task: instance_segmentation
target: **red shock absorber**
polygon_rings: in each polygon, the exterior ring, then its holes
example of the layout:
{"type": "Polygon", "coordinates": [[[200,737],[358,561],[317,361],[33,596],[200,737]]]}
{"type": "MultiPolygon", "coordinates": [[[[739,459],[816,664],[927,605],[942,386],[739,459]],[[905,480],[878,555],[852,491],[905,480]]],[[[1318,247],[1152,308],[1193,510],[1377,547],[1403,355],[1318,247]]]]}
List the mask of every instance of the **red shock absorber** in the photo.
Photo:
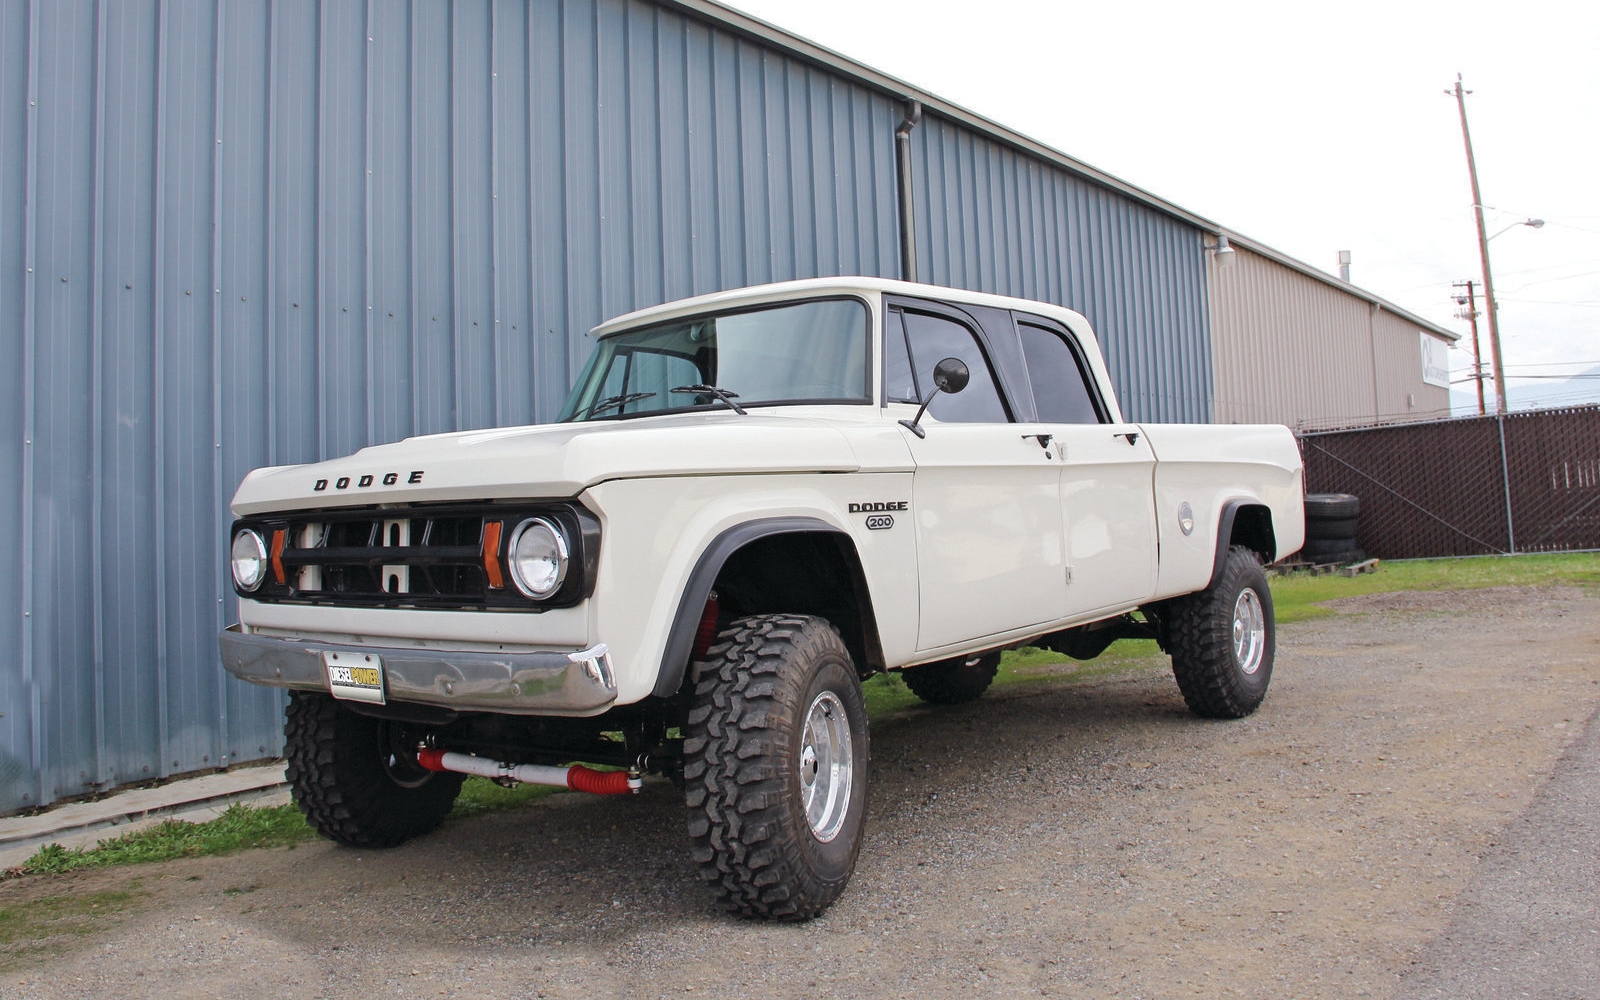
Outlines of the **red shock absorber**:
{"type": "Polygon", "coordinates": [[[719,631],[718,622],[720,606],[717,594],[713,590],[705,605],[697,629],[691,659],[697,661],[704,660],[719,631]]]}

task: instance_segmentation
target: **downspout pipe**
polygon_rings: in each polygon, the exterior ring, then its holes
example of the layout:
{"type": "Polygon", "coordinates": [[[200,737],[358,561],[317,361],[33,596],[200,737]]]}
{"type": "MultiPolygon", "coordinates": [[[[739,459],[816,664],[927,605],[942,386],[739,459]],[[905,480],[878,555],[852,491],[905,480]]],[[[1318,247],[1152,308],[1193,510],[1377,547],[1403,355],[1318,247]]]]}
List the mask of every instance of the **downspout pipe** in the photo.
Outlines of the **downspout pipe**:
{"type": "Polygon", "coordinates": [[[919,100],[908,100],[905,116],[895,130],[895,140],[897,171],[897,188],[900,228],[901,279],[912,282],[917,281],[916,248],[913,201],[913,180],[910,141],[910,132],[921,122],[922,106],[919,100]]]}

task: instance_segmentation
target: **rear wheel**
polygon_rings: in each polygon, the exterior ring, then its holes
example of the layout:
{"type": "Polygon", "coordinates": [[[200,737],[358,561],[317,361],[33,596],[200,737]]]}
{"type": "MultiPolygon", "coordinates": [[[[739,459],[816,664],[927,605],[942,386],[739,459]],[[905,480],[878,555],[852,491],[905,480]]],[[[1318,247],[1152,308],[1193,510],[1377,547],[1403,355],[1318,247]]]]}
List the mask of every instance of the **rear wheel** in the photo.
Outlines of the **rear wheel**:
{"type": "Polygon", "coordinates": [[[900,675],[912,692],[925,702],[946,705],[960,704],[976,700],[987,690],[996,675],[1000,661],[1000,653],[996,651],[979,656],[959,657],[906,669],[900,675]]]}
{"type": "Polygon", "coordinates": [[[403,724],[356,714],[326,693],[292,691],[286,712],[285,733],[286,774],[295,800],[311,825],[322,835],[347,846],[374,848],[391,847],[436,828],[450,812],[465,776],[459,774],[431,772],[422,768],[415,759],[416,741],[403,724]]]}
{"type": "Polygon", "coordinates": [[[822,618],[799,615],[763,615],[739,619],[721,634],[700,668],[685,734],[686,799],[692,852],[702,878],[711,883],[726,909],[751,917],[804,921],[823,912],[843,890],[853,870],[863,835],[869,753],[866,714],[857,671],[838,633],[822,618]]]}
{"type": "Polygon", "coordinates": [[[1207,718],[1239,718],[1252,713],[1264,699],[1272,673],[1275,649],[1275,626],[1272,599],[1267,579],[1255,553],[1241,546],[1231,547],[1219,580],[1206,590],[1173,601],[1169,612],[1168,641],[1175,677],[1191,712],[1207,718]]]}

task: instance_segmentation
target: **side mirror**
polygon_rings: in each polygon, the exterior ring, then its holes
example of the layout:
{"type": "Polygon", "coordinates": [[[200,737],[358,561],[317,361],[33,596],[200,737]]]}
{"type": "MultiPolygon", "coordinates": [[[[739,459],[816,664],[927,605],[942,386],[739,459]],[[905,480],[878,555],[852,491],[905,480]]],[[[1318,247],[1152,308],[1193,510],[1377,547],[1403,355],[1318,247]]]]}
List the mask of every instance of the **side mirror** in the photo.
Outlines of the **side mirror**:
{"type": "Polygon", "coordinates": [[[933,380],[937,390],[953,394],[963,391],[970,382],[970,371],[966,364],[959,359],[951,357],[943,359],[935,365],[933,380]]]}
{"type": "Polygon", "coordinates": [[[966,388],[970,381],[970,371],[967,365],[958,358],[948,357],[936,363],[933,375],[934,387],[923,400],[914,419],[910,420],[900,419],[899,423],[921,438],[925,438],[926,433],[920,426],[920,421],[935,397],[941,392],[958,393],[966,388]]]}

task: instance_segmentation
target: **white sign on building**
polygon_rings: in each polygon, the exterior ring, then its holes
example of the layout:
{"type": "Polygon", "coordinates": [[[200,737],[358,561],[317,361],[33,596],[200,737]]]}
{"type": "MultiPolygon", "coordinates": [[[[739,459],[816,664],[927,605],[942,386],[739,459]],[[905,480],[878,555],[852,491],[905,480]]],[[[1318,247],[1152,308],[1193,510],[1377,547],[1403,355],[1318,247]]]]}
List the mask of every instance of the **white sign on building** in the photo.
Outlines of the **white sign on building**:
{"type": "Polygon", "coordinates": [[[1450,384],[1449,371],[1448,344],[1441,339],[1419,330],[1421,349],[1422,373],[1423,381],[1427,384],[1448,388],[1450,384]]]}

